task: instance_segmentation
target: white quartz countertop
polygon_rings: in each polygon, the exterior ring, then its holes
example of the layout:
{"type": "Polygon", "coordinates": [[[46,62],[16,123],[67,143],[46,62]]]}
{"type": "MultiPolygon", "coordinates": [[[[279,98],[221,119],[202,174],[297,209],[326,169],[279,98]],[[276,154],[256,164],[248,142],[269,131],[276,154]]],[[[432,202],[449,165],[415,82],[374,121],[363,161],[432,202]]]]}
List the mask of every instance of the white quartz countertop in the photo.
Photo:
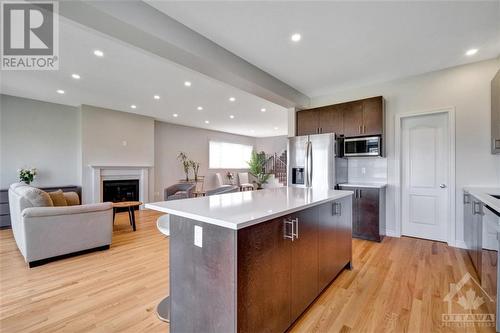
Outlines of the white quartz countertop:
{"type": "Polygon", "coordinates": [[[500,214],[500,200],[491,195],[500,195],[500,188],[476,187],[464,187],[464,191],[469,193],[489,207],[495,211],[500,214]]]}
{"type": "Polygon", "coordinates": [[[384,188],[388,185],[385,183],[365,183],[351,182],[353,183],[349,183],[339,184],[339,186],[349,187],[364,188],[384,188]]]}
{"type": "Polygon", "coordinates": [[[236,230],[291,213],[351,195],[353,191],[289,187],[282,187],[255,191],[247,191],[180,200],[158,202],[145,204],[146,208],[163,212],[236,230]]]}

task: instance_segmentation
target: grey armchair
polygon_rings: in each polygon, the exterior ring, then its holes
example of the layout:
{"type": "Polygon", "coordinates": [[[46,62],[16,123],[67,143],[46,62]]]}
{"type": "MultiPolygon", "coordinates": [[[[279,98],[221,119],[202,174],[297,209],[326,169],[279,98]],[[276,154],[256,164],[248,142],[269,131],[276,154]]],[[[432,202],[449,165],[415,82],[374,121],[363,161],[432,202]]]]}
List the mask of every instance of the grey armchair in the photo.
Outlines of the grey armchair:
{"type": "Polygon", "coordinates": [[[239,191],[239,187],[235,185],[227,184],[224,183],[224,179],[220,173],[216,173],[215,175],[216,177],[217,187],[213,189],[206,191],[206,196],[221,194],[227,193],[238,192],[239,191]]]}
{"type": "Polygon", "coordinates": [[[194,183],[177,183],[177,184],[167,187],[164,191],[164,200],[168,201],[172,200],[185,199],[192,197],[192,192],[194,191],[196,184],[194,183]]]}

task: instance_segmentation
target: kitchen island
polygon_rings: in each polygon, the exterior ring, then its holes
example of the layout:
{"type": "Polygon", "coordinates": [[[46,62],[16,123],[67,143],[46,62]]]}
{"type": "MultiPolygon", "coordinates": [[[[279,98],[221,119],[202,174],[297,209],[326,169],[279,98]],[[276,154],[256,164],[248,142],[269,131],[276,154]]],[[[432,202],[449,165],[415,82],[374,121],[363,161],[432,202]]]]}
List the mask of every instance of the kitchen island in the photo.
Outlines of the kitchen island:
{"type": "Polygon", "coordinates": [[[272,189],[232,193],[192,199],[146,204],[146,208],[170,213],[170,332],[284,332],[345,267],[350,268],[352,255],[351,243],[352,223],[352,192],[323,189],[284,187],[272,189]]]}

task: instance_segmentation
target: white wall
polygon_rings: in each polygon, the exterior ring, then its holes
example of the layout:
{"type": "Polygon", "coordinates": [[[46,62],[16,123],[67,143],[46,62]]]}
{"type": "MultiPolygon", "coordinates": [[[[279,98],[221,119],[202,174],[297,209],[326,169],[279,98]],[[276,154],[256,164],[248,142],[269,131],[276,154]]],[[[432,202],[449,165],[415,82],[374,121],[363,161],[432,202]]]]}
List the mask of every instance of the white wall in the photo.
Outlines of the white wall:
{"type": "Polygon", "coordinates": [[[264,137],[255,139],[255,150],[259,152],[263,151],[267,154],[280,153],[287,149],[288,136],[277,136],[273,137],[264,137]]]}
{"type": "MultiPolygon", "coordinates": [[[[490,91],[490,82],[500,67],[500,59],[494,59],[389,82],[336,92],[328,96],[316,97],[312,99],[312,107],[326,105],[373,96],[382,95],[386,101],[386,140],[388,171],[387,208],[387,226],[390,232],[394,232],[396,223],[394,205],[395,197],[399,189],[395,187],[395,114],[417,112],[451,106],[455,107],[456,113],[456,236],[459,245],[463,240],[463,209],[461,193],[463,187],[468,185],[487,186],[500,186],[500,155],[490,155],[490,112],[491,108],[490,91]]],[[[289,121],[295,121],[294,117],[289,117],[289,121]]],[[[288,127],[293,128],[294,124],[288,127]]]]}
{"type": "MultiPolygon", "coordinates": [[[[197,161],[201,163],[199,174],[205,176],[205,189],[211,189],[216,187],[215,172],[221,172],[222,173],[228,170],[208,169],[209,153],[209,140],[215,140],[227,142],[245,144],[255,146],[255,138],[196,128],[177,125],[156,121],[155,124],[155,177],[156,181],[155,200],[163,200],[163,189],[178,182],[179,179],[185,178],[183,170],[180,163],[177,159],[178,153],[182,151],[186,153],[190,159],[197,161]]],[[[248,170],[233,170],[230,171],[234,173],[248,170]]]]}
{"type": "Polygon", "coordinates": [[[12,183],[18,181],[17,169],[25,167],[37,167],[38,175],[33,184],[37,186],[53,186],[80,185],[80,118],[78,108],[59,104],[49,103],[6,95],[0,95],[0,188],[7,188],[12,183]]]}
{"type": "MultiPolygon", "coordinates": [[[[101,165],[154,166],[154,120],[149,117],[90,106],[82,105],[81,110],[81,132],[82,154],[82,196],[85,203],[91,202],[92,188],[92,170],[89,165],[101,165]]],[[[150,190],[149,196],[151,199],[154,191],[154,169],[151,167],[149,176],[150,182],[149,186],[150,190]]]]}

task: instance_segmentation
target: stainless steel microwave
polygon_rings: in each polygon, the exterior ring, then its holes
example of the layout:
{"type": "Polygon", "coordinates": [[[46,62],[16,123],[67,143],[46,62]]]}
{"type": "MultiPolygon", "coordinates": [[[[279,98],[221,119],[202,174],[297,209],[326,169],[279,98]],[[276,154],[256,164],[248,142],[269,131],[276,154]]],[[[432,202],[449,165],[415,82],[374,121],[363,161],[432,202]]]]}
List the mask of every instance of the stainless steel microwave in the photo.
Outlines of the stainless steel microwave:
{"type": "Polygon", "coordinates": [[[347,138],[344,139],[344,156],[348,157],[359,156],[382,156],[381,137],[379,136],[373,136],[371,137],[347,138]]]}

